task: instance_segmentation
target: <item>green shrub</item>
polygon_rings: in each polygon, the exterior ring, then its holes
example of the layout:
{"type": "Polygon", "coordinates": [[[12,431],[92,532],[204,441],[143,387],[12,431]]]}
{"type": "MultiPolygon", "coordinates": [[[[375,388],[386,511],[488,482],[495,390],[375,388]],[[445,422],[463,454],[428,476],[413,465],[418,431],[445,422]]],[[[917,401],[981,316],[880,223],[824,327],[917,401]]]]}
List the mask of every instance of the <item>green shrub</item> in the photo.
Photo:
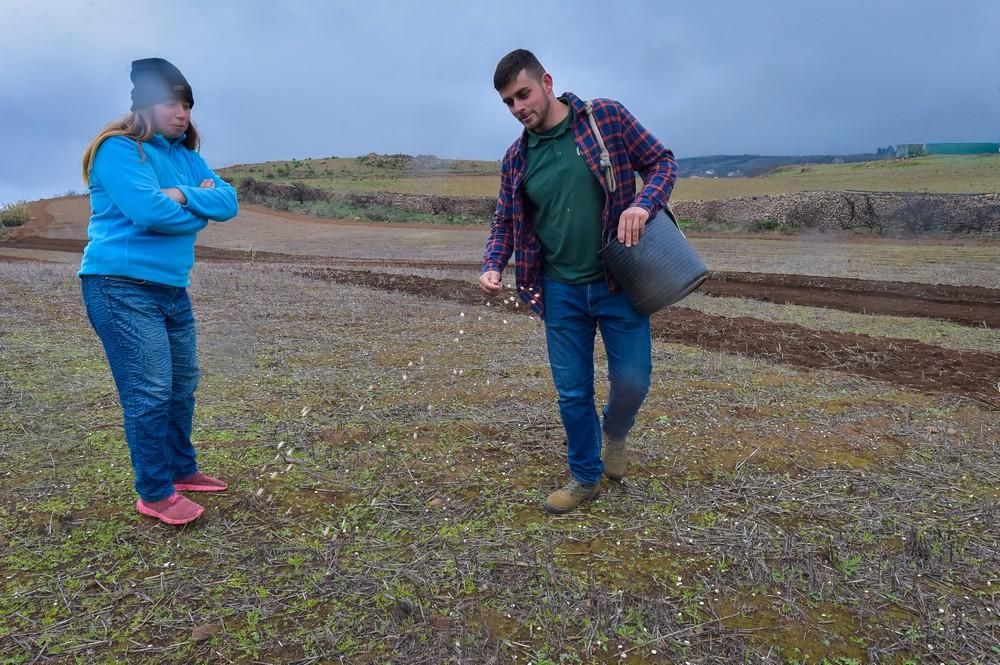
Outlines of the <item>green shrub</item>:
{"type": "Polygon", "coordinates": [[[750,229],[753,231],[764,231],[787,232],[791,230],[791,227],[774,219],[769,218],[765,218],[756,221],[751,224],[750,229]]]}
{"type": "Polygon", "coordinates": [[[27,206],[24,201],[21,201],[0,206],[0,228],[20,226],[29,221],[27,206]]]}

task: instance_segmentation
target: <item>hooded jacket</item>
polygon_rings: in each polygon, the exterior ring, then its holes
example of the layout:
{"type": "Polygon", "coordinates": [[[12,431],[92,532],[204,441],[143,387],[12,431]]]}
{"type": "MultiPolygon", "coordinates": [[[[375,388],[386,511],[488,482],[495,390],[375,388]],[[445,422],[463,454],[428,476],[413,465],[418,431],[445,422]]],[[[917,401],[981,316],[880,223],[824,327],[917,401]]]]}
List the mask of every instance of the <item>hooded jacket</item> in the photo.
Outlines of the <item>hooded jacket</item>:
{"type": "Polygon", "coordinates": [[[183,145],[184,135],[172,140],[157,134],[140,145],[130,137],[114,136],[104,140],[97,150],[90,176],[90,196],[92,212],[88,227],[88,243],[84,251],[79,275],[113,275],[178,287],[189,286],[196,234],[210,221],[225,222],[238,214],[236,191],[207,167],[201,156],[183,145]],[[182,206],[163,193],[160,189],[176,187],[186,195],[187,203],[182,206]],[[210,177],[215,183],[215,188],[199,188],[199,184],[210,177]]]}

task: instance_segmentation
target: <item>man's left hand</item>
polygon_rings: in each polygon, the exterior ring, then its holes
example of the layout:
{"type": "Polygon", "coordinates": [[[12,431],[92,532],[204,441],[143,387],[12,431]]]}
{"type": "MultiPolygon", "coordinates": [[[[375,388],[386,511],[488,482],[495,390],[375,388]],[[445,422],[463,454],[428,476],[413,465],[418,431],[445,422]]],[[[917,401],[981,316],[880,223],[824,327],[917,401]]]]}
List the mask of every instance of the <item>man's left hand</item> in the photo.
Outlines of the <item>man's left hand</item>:
{"type": "Polygon", "coordinates": [[[649,217],[649,212],[640,207],[630,207],[624,211],[621,215],[618,227],[618,240],[626,245],[626,247],[630,247],[638,243],[642,235],[646,223],[649,217]]]}

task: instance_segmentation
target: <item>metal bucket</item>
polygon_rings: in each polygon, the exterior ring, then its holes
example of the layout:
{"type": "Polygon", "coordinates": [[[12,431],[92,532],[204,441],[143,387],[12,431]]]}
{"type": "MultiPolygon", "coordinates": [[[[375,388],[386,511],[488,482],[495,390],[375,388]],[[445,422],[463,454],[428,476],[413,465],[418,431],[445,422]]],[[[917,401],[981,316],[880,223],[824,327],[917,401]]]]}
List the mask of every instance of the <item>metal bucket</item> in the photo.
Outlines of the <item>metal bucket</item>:
{"type": "Polygon", "coordinates": [[[651,314],[682,299],[699,287],[708,275],[708,270],[676,224],[672,214],[668,210],[659,212],[646,224],[639,242],[631,247],[627,247],[616,239],[601,249],[600,255],[608,269],[625,292],[636,310],[644,314],[651,314]]]}

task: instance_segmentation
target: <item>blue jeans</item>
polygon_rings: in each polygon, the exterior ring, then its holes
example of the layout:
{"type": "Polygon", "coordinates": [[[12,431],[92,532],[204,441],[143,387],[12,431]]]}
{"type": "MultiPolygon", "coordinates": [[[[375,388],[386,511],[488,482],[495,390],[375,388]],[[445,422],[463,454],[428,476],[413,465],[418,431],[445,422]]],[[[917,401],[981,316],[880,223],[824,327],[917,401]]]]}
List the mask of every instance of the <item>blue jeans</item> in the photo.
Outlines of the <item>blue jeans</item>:
{"type": "Polygon", "coordinates": [[[549,360],[568,443],[568,462],[573,478],[587,484],[598,482],[603,472],[601,457],[602,429],[595,407],[594,374],[594,346],[596,327],[600,327],[607,355],[610,387],[609,400],[603,411],[603,431],[612,439],[624,439],[633,425],[638,411],[648,392],[651,375],[651,335],[649,317],[636,312],[623,292],[611,294],[604,280],[588,284],[569,285],[544,277],[543,286],[544,321],[549,360]]]}
{"type": "Polygon", "coordinates": [[[88,316],[104,347],[124,412],[124,427],[135,477],[135,489],[144,502],[153,502],[168,497],[174,492],[173,481],[196,473],[197,467],[191,436],[194,408],[194,395],[199,379],[194,315],[186,289],[124,278],[105,276],[82,276],[81,281],[83,298],[88,316]]]}

